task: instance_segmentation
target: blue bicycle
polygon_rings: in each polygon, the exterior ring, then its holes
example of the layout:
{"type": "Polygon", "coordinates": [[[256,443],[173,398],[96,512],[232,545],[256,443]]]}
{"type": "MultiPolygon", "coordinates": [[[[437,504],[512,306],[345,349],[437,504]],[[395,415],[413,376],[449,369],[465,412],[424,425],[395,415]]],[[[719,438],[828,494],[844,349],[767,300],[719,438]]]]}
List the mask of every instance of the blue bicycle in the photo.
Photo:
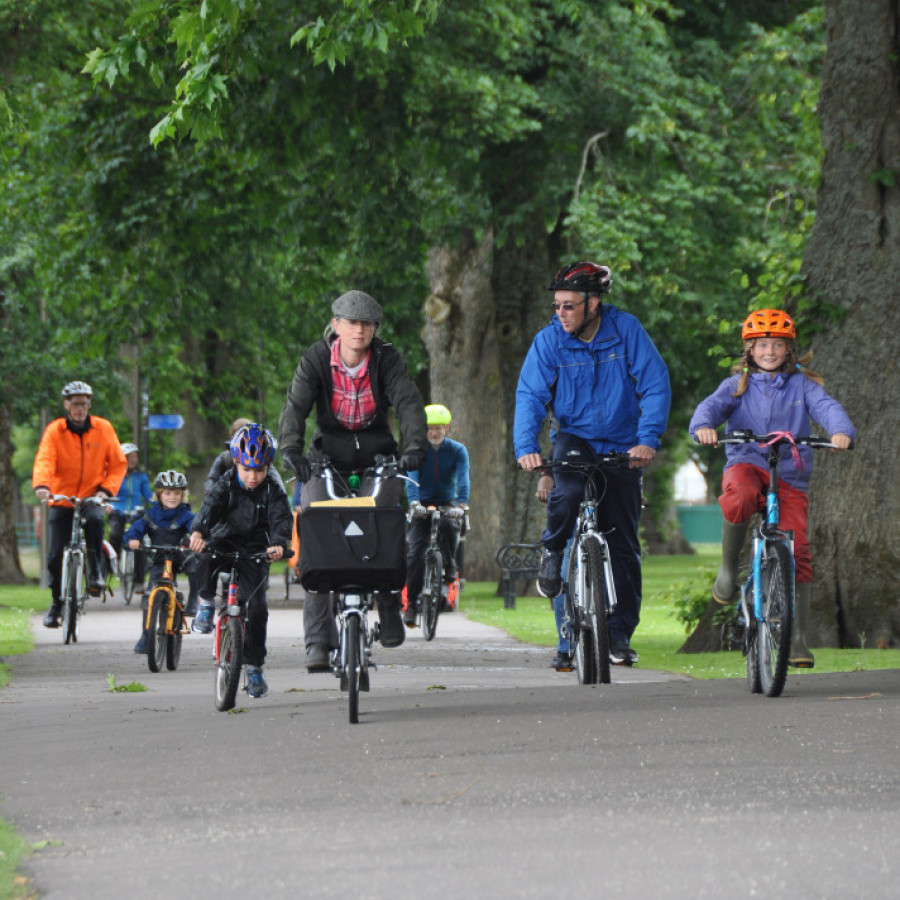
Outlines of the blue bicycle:
{"type": "Polygon", "coordinates": [[[719,438],[719,444],[759,443],[768,447],[769,484],[767,490],[765,515],[754,533],[749,576],[740,588],[736,612],[736,623],[743,627],[742,651],[746,657],[748,686],[752,693],[763,693],[769,697],[777,697],[782,693],[786,679],[791,646],[791,633],[794,616],[795,568],[793,549],[793,532],[781,529],[777,482],[777,471],[782,447],[802,444],[814,448],[836,448],[829,439],[815,436],[795,437],[786,431],[760,435],[745,431],[736,431],[719,438]]]}

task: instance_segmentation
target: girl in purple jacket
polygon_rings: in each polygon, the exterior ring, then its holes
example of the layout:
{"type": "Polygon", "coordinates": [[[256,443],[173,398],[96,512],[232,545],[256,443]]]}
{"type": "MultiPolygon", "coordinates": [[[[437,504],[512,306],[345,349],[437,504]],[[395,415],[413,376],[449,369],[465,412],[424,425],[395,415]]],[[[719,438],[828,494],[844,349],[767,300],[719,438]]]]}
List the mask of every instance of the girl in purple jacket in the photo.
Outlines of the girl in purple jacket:
{"type": "MultiPolygon", "coordinates": [[[[742,325],[743,353],[731,376],[698,405],[689,426],[690,434],[701,444],[718,446],[717,426],[726,423],[726,431],[749,430],[757,434],[786,431],[797,437],[810,435],[810,417],[826,430],[838,450],[848,449],[857,433],[844,409],[824,390],[822,377],[802,366],[795,349],[796,326],[784,311],[769,309],[752,312],[742,325]]],[[[726,463],[719,502],[723,512],[722,561],[713,585],[713,599],[720,604],[733,603],[737,590],[739,556],[752,515],[765,509],[765,495],[768,488],[768,449],[755,443],[726,445],[726,463]]],[[[792,639],[790,665],[812,669],[815,659],[807,646],[805,634],[809,615],[812,573],[807,524],[809,479],[812,466],[812,449],[798,445],[799,457],[787,451],[779,465],[778,489],[782,529],[794,531],[796,575],[796,629],[792,639]]]]}

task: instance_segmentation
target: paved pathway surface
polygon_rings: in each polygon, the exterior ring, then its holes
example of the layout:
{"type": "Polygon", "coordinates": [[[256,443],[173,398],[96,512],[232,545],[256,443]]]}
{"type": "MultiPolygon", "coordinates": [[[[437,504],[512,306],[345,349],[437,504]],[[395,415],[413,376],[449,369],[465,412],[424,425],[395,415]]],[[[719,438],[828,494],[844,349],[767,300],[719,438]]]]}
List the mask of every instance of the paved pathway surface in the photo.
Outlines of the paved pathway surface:
{"type": "Polygon", "coordinates": [[[551,649],[529,647],[456,614],[443,616],[431,644],[414,631],[400,649],[378,652],[371,693],[361,697],[361,723],[352,727],[332,674],[308,675],[302,665],[302,614],[296,601],[272,600],[270,617],[269,696],[256,702],[241,695],[237,711],[221,714],[213,710],[211,638],[186,637],[180,669],[155,675],[130,651],[140,629],[138,612],[114,603],[91,606],[76,647],[35,623],[36,651],[13,661],[13,683],[0,694],[0,813],[33,842],[48,842],[26,865],[43,897],[70,900],[253,898],[557,898],[577,896],[704,898],[759,897],[894,897],[900,870],[900,673],[894,671],[833,676],[793,675],[779,700],[749,695],[742,681],[697,682],[656,672],[614,669],[614,684],[587,688],[548,668],[551,649]],[[108,673],[120,684],[136,680],[150,688],[144,693],[109,693],[108,673]]]}

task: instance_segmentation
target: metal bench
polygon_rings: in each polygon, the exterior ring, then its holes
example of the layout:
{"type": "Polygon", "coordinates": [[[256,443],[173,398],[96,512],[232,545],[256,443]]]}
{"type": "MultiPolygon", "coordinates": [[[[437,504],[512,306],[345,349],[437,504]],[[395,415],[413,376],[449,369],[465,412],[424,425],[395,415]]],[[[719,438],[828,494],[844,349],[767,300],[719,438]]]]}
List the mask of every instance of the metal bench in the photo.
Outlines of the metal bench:
{"type": "Polygon", "coordinates": [[[501,568],[502,589],[504,600],[504,608],[514,609],[516,604],[516,582],[537,579],[542,553],[542,543],[537,543],[509,543],[500,547],[495,556],[497,563],[501,568]]]}

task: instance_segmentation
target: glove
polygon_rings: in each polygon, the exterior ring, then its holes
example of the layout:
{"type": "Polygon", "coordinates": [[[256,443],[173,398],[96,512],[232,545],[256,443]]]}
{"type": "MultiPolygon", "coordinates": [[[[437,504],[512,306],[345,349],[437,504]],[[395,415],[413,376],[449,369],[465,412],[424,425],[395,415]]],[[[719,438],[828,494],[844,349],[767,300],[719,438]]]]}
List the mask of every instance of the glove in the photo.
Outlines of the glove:
{"type": "Polygon", "coordinates": [[[463,518],[466,510],[462,507],[454,507],[447,510],[445,514],[448,518],[455,519],[459,519],[463,518]]]}
{"type": "Polygon", "coordinates": [[[286,451],[282,451],[282,457],[287,465],[295,472],[298,480],[302,483],[308,483],[311,477],[311,467],[308,459],[297,450],[290,449],[286,451]]]}
{"type": "Polygon", "coordinates": [[[408,472],[411,471],[417,470],[423,461],[423,454],[416,452],[408,452],[401,456],[399,464],[400,468],[408,472]]]}
{"type": "Polygon", "coordinates": [[[413,518],[424,517],[427,513],[426,507],[417,500],[413,500],[410,504],[410,512],[413,518]]]}

